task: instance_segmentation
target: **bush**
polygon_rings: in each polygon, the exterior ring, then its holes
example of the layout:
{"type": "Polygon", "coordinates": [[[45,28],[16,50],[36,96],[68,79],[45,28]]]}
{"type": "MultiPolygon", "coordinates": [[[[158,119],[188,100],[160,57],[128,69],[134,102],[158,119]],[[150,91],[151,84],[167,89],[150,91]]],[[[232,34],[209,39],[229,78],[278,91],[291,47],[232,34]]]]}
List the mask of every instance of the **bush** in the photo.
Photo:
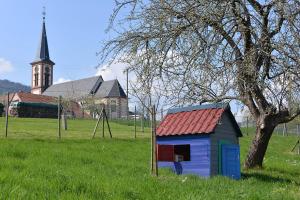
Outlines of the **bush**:
{"type": "Polygon", "coordinates": [[[1,102],[0,104],[0,116],[2,116],[4,112],[4,106],[1,102]]]}

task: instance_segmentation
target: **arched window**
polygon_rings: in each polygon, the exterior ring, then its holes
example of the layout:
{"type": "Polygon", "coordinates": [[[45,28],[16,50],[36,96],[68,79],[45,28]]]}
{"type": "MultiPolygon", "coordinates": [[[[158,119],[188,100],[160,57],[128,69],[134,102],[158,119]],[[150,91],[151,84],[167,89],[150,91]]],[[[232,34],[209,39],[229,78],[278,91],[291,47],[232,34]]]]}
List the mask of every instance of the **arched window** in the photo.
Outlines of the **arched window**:
{"type": "Polygon", "coordinates": [[[110,103],[110,111],[112,112],[116,112],[117,103],[116,100],[111,100],[110,103]]]}
{"type": "Polygon", "coordinates": [[[45,85],[47,88],[50,84],[50,79],[49,81],[50,77],[50,71],[49,67],[45,67],[45,85]]]}
{"type": "Polygon", "coordinates": [[[34,86],[38,86],[39,82],[38,84],[39,80],[39,68],[37,67],[35,67],[34,72],[34,86]]]}

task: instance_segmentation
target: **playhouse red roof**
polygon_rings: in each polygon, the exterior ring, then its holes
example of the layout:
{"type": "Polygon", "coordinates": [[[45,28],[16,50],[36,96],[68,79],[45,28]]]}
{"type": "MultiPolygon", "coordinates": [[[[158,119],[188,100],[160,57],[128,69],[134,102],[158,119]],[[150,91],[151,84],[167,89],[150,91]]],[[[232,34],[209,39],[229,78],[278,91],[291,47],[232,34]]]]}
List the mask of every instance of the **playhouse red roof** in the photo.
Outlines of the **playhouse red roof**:
{"type": "Polygon", "coordinates": [[[159,136],[182,135],[193,134],[208,134],[213,132],[219,121],[222,115],[227,108],[223,106],[217,105],[219,106],[213,105],[215,106],[207,105],[203,105],[201,106],[196,106],[178,109],[174,109],[168,112],[166,116],[160,124],[156,131],[156,135],[159,136]]]}

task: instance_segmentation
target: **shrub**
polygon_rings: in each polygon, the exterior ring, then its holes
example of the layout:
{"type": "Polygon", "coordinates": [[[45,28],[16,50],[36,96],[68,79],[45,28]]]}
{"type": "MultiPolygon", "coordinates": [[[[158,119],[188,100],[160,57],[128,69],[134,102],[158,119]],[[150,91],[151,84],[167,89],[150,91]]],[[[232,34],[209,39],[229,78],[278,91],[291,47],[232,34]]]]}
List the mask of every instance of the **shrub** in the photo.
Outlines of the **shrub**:
{"type": "Polygon", "coordinates": [[[1,117],[4,112],[4,106],[1,102],[0,105],[0,115],[1,117]]]}

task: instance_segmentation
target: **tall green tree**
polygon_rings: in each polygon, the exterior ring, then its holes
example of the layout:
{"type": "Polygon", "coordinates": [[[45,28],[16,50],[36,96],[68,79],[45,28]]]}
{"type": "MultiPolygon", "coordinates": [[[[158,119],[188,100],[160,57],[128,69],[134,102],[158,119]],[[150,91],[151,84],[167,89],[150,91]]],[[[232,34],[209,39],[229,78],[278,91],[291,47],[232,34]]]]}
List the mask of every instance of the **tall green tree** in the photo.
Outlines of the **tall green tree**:
{"type": "Polygon", "coordinates": [[[162,86],[165,97],[174,104],[186,104],[212,102],[227,100],[236,100],[247,106],[256,122],[256,133],[244,164],[245,168],[261,167],[271,137],[274,129],[278,124],[289,122],[300,114],[299,103],[300,67],[300,2],[296,0],[191,0],[121,0],[116,2],[116,7],[112,15],[110,28],[118,35],[106,43],[101,54],[104,61],[110,59],[130,63],[130,70],[138,75],[136,84],[140,86],[139,92],[152,90],[143,90],[148,80],[154,80],[162,86]]]}

